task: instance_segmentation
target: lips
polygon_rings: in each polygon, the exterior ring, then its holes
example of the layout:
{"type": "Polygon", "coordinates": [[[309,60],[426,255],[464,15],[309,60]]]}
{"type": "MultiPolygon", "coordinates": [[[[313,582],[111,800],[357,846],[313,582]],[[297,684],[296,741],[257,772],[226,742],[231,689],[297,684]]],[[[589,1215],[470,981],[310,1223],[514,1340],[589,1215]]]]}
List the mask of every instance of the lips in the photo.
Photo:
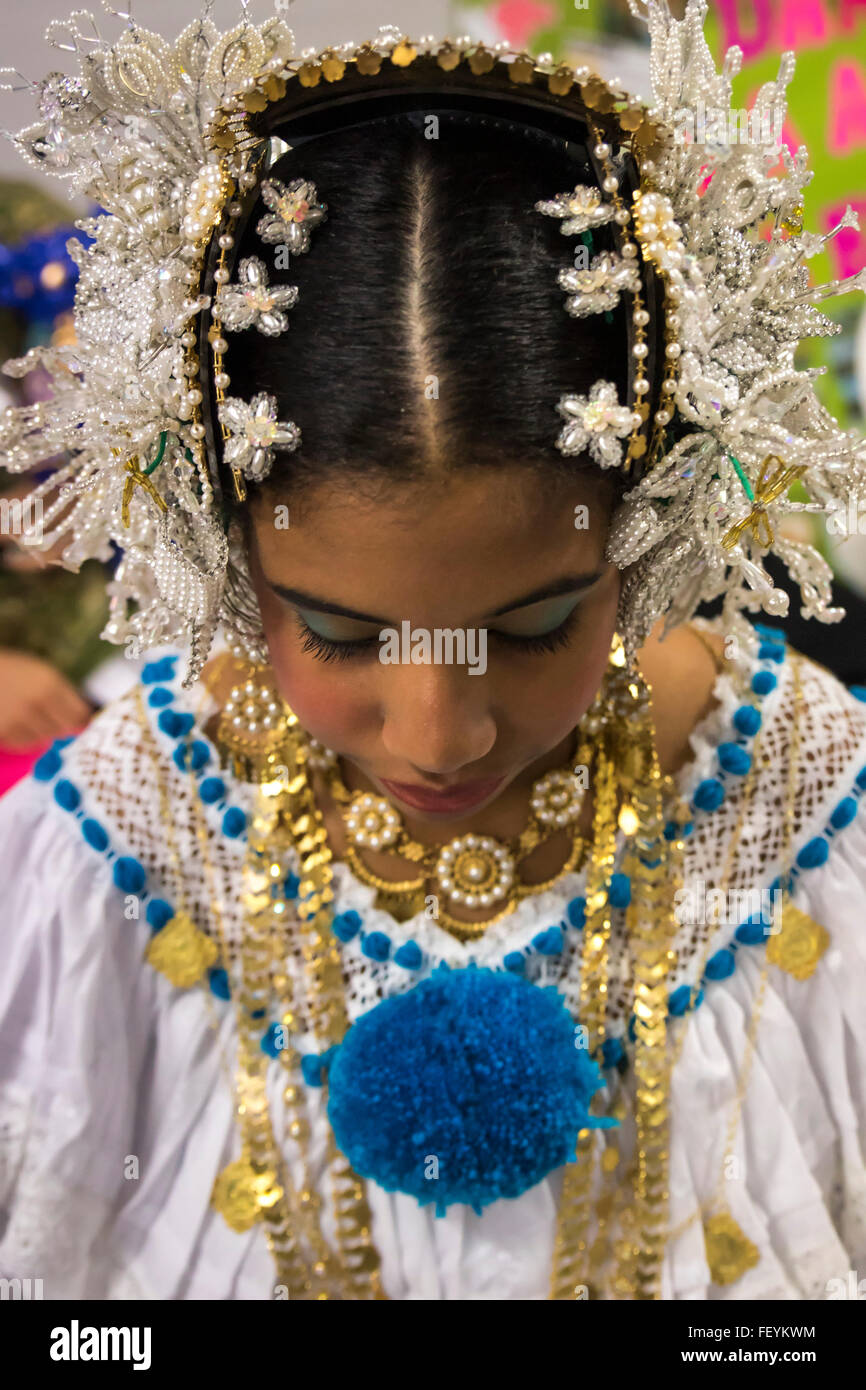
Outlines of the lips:
{"type": "Polygon", "coordinates": [[[393,796],[405,805],[417,810],[433,813],[452,814],[468,811],[490,798],[504,780],[503,776],[436,790],[416,785],[382,780],[382,786],[393,796]]]}

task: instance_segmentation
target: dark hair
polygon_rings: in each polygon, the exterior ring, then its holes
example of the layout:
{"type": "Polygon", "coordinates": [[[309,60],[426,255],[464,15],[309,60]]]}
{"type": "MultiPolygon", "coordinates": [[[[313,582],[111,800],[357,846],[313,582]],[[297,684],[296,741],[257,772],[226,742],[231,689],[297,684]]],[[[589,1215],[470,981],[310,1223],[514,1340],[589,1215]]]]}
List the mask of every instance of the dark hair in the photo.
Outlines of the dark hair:
{"type": "MultiPolygon", "coordinates": [[[[549,471],[601,473],[587,458],[565,458],[554,445],[563,420],[554,407],[563,393],[587,391],[600,375],[614,382],[624,403],[629,379],[624,299],[612,313],[577,319],[567,313],[556,273],[572,262],[581,238],[561,236],[560,221],[533,210],[535,203],[584,182],[596,184],[583,146],[500,118],[436,111],[390,116],[311,140],[286,152],[268,174],[285,182],[301,175],[313,181],[329,215],[312,233],[310,250],[281,271],[254,229],[267,209],[259,199],[241,235],[234,262],[254,254],[266,261],[271,283],[295,283],[300,296],[289,312],[289,329],[274,339],[252,330],[231,335],[227,363],[232,383],[228,392],[248,399],[262,389],[277,397],[280,419],[295,420],[303,436],[298,451],[279,456],[270,483],[281,488],[337,471],[405,478],[443,469],[518,463],[549,471]],[[438,138],[426,138],[431,113],[438,115],[438,138]],[[438,378],[438,399],[424,388],[431,376],[438,378]]],[[[610,225],[593,231],[593,253],[614,246],[610,225]]]]}

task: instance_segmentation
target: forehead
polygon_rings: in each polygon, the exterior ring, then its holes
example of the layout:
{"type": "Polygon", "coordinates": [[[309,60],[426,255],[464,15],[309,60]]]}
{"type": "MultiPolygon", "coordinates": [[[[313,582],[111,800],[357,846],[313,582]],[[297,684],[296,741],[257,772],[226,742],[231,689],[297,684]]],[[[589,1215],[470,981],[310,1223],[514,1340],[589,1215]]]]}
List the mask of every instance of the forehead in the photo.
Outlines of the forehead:
{"type": "Polygon", "coordinates": [[[299,491],[287,503],[282,527],[276,524],[277,494],[261,494],[252,505],[257,554],[266,580],[371,612],[392,611],[396,600],[416,616],[461,605],[467,615],[488,612],[567,573],[586,573],[603,566],[612,492],[604,477],[542,478],[531,469],[493,470],[477,469],[424,482],[365,486],[346,478],[299,491]]]}

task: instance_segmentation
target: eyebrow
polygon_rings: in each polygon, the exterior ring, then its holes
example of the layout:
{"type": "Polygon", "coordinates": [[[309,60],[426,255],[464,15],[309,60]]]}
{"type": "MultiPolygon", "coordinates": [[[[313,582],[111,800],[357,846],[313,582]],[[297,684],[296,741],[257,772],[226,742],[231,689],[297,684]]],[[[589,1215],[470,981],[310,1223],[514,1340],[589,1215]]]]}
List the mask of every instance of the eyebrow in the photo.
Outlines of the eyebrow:
{"type": "MultiPolygon", "coordinates": [[[[545,600],[588,589],[600,579],[604,571],[600,570],[588,574],[565,576],[508,602],[487,616],[493,618],[545,600]]],[[[267,580],[271,588],[283,599],[299,607],[330,614],[361,622],[383,626],[395,626],[394,621],[384,617],[360,612],[349,607],[267,580]]]]}

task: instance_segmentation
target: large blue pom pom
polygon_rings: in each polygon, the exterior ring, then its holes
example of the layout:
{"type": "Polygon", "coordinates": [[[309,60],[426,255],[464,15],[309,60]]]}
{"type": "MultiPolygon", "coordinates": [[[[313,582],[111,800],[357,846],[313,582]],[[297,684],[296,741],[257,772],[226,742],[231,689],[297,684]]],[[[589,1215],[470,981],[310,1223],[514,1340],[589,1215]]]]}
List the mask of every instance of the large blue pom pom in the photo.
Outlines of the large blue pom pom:
{"type": "Polygon", "coordinates": [[[514,973],[474,967],[452,970],[440,967],[428,979],[372,1008],[349,1029],[330,1066],[328,1113],[338,1145],[359,1175],[374,1179],[384,1190],[412,1194],[421,1205],[435,1203],[438,1216],[456,1202],[480,1211],[501,1197],[516,1197],[573,1158],[578,1130],[610,1123],[588,1116],[590,1098],[603,1082],[598,1068],[586,1052],[562,998],[554,988],[539,988],[514,973]]]}

